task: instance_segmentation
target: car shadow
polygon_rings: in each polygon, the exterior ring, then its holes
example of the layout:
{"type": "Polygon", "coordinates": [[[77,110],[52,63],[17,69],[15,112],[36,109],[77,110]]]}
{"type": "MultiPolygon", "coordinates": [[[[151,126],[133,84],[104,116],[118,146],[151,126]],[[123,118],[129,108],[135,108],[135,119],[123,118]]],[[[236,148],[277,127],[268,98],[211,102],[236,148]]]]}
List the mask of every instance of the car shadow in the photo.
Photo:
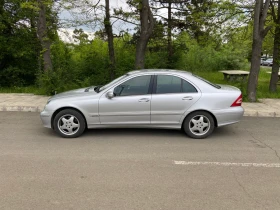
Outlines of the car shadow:
{"type": "Polygon", "coordinates": [[[154,136],[159,137],[163,136],[176,137],[185,137],[186,135],[180,130],[159,129],[154,129],[136,128],[104,128],[100,129],[89,129],[82,135],[85,136],[105,136],[103,137],[109,136],[113,136],[117,137],[124,136],[136,136],[134,137],[148,136],[152,137],[154,136]]]}
{"type": "MultiPolygon", "coordinates": [[[[85,137],[119,137],[124,136],[129,137],[127,136],[140,137],[153,137],[172,138],[176,138],[193,139],[189,137],[181,130],[163,129],[156,129],[134,128],[107,128],[105,129],[89,129],[82,135],[85,137]]],[[[206,139],[224,138],[229,136],[234,135],[234,128],[228,128],[228,125],[227,127],[223,127],[215,129],[214,132],[206,139]]]]}

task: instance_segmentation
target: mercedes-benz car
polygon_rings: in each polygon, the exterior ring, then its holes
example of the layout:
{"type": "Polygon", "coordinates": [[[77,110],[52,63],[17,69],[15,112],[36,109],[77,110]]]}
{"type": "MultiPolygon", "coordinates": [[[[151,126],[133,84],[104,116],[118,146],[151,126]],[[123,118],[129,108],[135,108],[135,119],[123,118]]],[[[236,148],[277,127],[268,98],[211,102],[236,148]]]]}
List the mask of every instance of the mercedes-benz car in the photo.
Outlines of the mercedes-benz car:
{"type": "Polygon", "coordinates": [[[152,128],[175,129],[181,129],[190,137],[199,139],[204,138],[210,135],[216,127],[220,127],[238,122],[242,118],[244,111],[242,107],[242,93],[238,88],[227,85],[220,85],[214,84],[189,72],[176,70],[136,70],[128,73],[103,86],[94,86],[66,92],[55,95],[49,99],[44,109],[41,113],[41,118],[44,126],[52,129],[62,137],[71,138],[80,136],[86,129],[101,128],[152,128]]]}

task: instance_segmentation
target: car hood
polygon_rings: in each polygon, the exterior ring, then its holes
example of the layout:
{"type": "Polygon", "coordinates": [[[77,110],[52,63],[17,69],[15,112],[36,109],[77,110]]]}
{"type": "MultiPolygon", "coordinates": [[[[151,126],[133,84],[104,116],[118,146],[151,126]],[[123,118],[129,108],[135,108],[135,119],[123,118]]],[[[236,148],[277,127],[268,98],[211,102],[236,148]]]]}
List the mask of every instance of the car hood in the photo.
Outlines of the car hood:
{"type": "Polygon", "coordinates": [[[53,100],[56,99],[72,97],[88,95],[90,93],[92,95],[98,94],[94,91],[94,87],[96,87],[97,86],[92,86],[90,87],[77,89],[64,92],[57,94],[51,97],[49,100],[53,100]]]}

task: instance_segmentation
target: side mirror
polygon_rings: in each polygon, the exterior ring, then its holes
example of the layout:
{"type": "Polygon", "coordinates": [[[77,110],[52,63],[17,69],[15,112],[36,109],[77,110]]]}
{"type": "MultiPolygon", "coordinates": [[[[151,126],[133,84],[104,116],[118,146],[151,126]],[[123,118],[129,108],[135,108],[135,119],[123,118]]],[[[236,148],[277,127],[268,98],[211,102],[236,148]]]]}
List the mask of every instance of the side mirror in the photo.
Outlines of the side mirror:
{"type": "Polygon", "coordinates": [[[111,99],[115,96],[113,92],[110,91],[106,93],[106,97],[109,99],[111,99]]]}

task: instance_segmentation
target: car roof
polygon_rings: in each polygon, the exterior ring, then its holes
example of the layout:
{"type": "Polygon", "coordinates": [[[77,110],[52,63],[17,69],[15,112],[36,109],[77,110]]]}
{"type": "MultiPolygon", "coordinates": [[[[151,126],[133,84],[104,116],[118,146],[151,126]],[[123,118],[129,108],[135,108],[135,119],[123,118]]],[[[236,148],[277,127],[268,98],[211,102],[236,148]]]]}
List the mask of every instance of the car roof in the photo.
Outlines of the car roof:
{"type": "Polygon", "coordinates": [[[137,70],[128,72],[127,74],[131,75],[141,73],[182,73],[186,74],[191,75],[192,73],[185,71],[180,70],[166,69],[143,69],[141,70],[137,70]]]}

